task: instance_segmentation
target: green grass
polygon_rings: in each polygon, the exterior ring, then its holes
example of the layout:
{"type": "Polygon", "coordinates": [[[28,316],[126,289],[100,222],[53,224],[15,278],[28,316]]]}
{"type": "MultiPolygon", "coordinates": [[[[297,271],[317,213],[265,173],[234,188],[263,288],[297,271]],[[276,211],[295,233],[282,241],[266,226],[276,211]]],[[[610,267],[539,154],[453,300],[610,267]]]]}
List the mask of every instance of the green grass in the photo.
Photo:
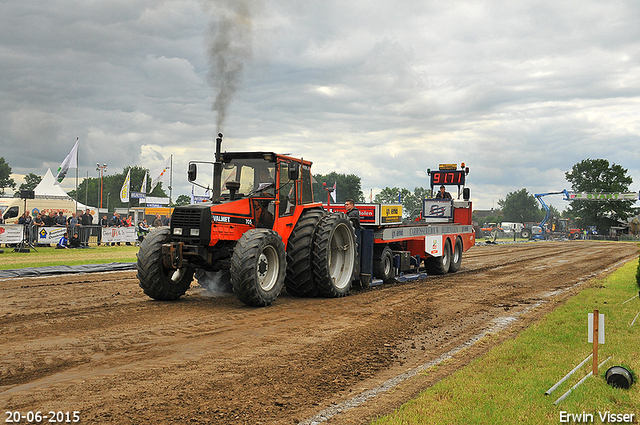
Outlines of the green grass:
{"type": "Polygon", "coordinates": [[[52,247],[36,247],[37,251],[32,251],[28,253],[20,253],[14,252],[13,248],[4,248],[4,253],[0,254],[0,270],[17,269],[28,267],[37,267],[61,265],[99,264],[115,262],[135,262],[138,249],[136,246],[128,246],[124,245],[118,246],[93,246],[88,249],[69,249],[63,250],[52,247]]]}
{"type": "Polygon", "coordinates": [[[594,415],[594,423],[601,423],[598,412],[606,412],[635,414],[635,424],[640,420],[640,386],[636,381],[629,390],[613,388],[605,383],[604,374],[609,367],[621,365],[634,372],[636,379],[640,370],[640,317],[633,326],[629,326],[640,309],[640,300],[636,298],[624,304],[629,299],[638,294],[635,278],[638,262],[630,262],[604,279],[591,281],[585,289],[548,315],[540,322],[522,332],[515,338],[505,342],[481,358],[430,388],[392,414],[374,421],[375,425],[402,424],[539,424],[560,423],[560,411],[578,414],[585,412],[594,415]],[[605,344],[599,347],[599,363],[612,356],[599,371],[599,375],[588,379],[557,406],[552,403],[592,370],[591,360],[548,397],[544,393],[590,354],[593,345],[587,342],[587,314],[595,309],[605,316],[605,344]]]}

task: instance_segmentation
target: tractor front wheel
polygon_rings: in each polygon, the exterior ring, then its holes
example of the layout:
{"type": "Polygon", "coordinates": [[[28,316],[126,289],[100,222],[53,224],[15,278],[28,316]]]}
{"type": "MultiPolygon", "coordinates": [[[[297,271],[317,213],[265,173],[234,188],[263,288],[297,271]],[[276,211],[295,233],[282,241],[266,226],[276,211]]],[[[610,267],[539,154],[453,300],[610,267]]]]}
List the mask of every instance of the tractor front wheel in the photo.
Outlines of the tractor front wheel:
{"type": "Polygon", "coordinates": [[[162,244],[170,240],[170,229],[168,227],[155,229],[145,237],[140,246],[137,256],[137,276],[139,280],[139,284],[145,294],[154,299],[163,301],[170,300],[176,300],[186,293],[193,279],[194,270],[186,267],[176,270],[164,268],[162,257],[162,244]]]}

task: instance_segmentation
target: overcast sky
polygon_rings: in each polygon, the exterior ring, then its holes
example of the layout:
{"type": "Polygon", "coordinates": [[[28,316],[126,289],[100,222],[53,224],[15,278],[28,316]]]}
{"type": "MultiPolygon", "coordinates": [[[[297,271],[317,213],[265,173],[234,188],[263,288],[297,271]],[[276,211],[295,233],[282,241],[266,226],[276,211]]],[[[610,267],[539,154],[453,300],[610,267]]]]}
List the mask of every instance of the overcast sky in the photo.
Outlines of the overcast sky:
{"type": "MultiPolygon", "coordinates": [[[[9,163],[19,184],[23,174],[54,171],[80,137],[80,176],[97,177],[95,163],[108,163],[107,174],[118,173],[128,164],[157,169],[170,154],[174,154],[174,197],[191,192],[185,173],[189,160],[213,160],[215,134],[220,129],[225,135],[223,149],[276,151],[312,160],[314,173],[352,173],[360,176],[365,197],[385,187],[428,187],[425,168],[437,168],[439,163],[466,163],[470,168],[468,180],[475,209],[489,209],[511,192],[526,188],[531,194],[571,188],[563,175],[574,164],[586,158],[604,158],[629,170],[632,191],[640,191],[640,3],[636,1],[377,1],[223,0],[199,1],[143,0],[26,2],[22,0],[0,1],[0,155],[9,163]],[[218,58],[227,46],[233,54],[224,58],[235,71],[220,74],[218,58]],[[225,115],[212,110],[220,89],[226,96],[218,99],[225,115]]],[[[545,200],[562,210],[567,206],[559,195],[545,200]]],[[[62,188],[73,189],[74,179],[67,177],[62,188]]]]}

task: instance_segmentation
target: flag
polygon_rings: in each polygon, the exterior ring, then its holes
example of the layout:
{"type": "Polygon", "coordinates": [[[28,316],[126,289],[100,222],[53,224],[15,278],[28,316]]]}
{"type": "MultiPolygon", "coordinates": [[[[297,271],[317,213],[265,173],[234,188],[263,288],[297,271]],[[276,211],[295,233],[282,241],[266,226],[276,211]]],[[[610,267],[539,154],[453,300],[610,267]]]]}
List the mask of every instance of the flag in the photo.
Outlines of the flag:
{"type": "Polygon", "coordinates": [[[372,188],[370,192],[369,203],[372,203],[372,188]]]}
{"type": "Polygon", "coordinates": [[[170,172],[171,166],[171,155],[165,162],[162,167],[157,170],[152,176],[151,187],[148,193],[151,193],[159,182],[165,178],[170,172]]]}
{"type": "Polygon", "coordinates": [[[120,198],[121,202],[129,202],[130,196],[130,173],[131,169],[129,169],[120,192],[120,198]]]}
{"type": "Polygon", "coordinates": [[[145,172],[145,175],[144,175],[140,191],[141,193],[146,194],[146,188],[147,176],[147,172],[145,172]]]}
{"type": "Polygon", "coordinates": [[[192,185],[191,190],[190,204],[194,204],[195,203],[194,186],[195,185],[192,185]]]}
{"type": "Polygon", "coordinates": [[[70,152],[63,161],[58,169],[58,173],[54,183],[54,185],[60,185],[64,179],[67,173],[70,168],[77,168],[77,154],[79,139],[78,137],[74,146],[70,152]]]}
{"type": "Polygon", "coordinates": [[[331,197],[336,204],[337,200],[337,182],[335,182],[332,189],[333,189],[330,193],[331,197]]]}

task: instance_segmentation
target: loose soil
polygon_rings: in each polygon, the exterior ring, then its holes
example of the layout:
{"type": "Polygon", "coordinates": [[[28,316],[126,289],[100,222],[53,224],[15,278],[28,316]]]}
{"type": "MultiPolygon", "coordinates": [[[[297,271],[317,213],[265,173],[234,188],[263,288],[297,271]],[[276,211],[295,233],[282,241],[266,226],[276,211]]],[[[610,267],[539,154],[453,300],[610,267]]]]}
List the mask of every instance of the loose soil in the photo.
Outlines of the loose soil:
{"type": "Polygon", "coordinates": [[[3,412],[80,411],[81,423],[152,424],[163,423],[225,424],[282,424],[311,423],[318,413],[380,386],[383,382],[442,356],[492,327],[499,318],[519,318],[508,329],[455,353],[453,358],[424,373],[415,376],[353,408],[328,418],[327,424],[362,424],[393,409],[537,320],[580,289],[580,284],[637,256],[637,244],[587,241],[566,241],[474,247],[465,254],[459,273],[353,291],[349,297],[334,299],[309,299],[292,297],[285,292],[268,308],[250,308],[230,294],[215,296],[194,283],[186,295],[176,302],[157,302],[143,295],[134,272],[102,273],[0,281],[0,404],[3,412]]]}

